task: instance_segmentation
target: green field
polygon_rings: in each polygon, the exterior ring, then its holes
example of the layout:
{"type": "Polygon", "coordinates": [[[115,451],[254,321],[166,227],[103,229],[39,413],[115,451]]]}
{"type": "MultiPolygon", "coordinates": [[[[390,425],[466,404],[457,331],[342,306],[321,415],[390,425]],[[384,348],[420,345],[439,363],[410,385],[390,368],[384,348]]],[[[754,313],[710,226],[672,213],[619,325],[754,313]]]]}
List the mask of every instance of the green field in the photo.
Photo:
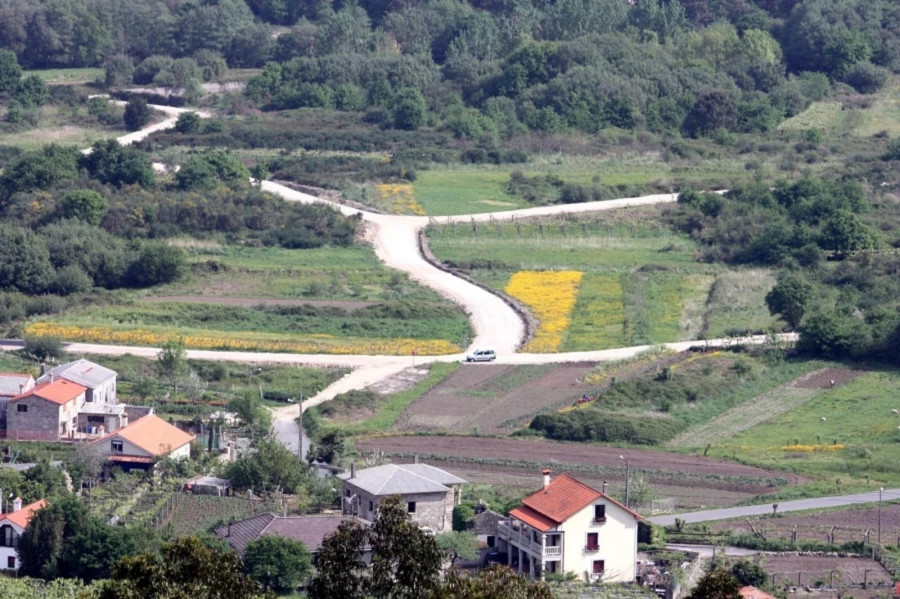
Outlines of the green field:
{"type": "Polygon", "coordinates": [[[89,83],[98,80],[102,80],[105,72],[103,68],[61,68],[59,69],[49,69],[27,70],[22,73],[26,76],[36,75],[45,81],[48,85],[61,84],[66,84],[89,83]]]}
{"type": "Polygon", "coordinates": [[[735,454],[745,461],[778,468],[850,481],[863,479],[868,475],[876,481],[894,485],[900,482],[900,417],[892,412],[898,404],[896,391],[900,386],[900,371],[876,371],[864,374],[839,387],[823,390],[803,405],[737,435],[714,449],[713,453],[724,456],[735,454]]]}
{"type": "Polygon", "coordinates": [[[892,82],[877,96],[871,107],[858,111],[859,121],[853,131],[859,136],[868,137],[882,132],[886,132],[895,138],[900,132],[900,81],[895,77],[892,82]]]}
{"type": "Polygon", "coordinates": [[[464,270],[478,280],[502,292],[513,274],[523,270],[573,270],[585,273],[560,351],[598,349],[768,331],[775,322],[766,309],[762,299],[775,280],[768,270],[726,270],[725,266],[700,263],[694,257],[697,246],[690,238],[672,232],[659,222],[659,207],[582,217],[578,220],[550,219],[544,221],[515,224],[479,225],[474,232],[471,224],[432,225],[427,233],[432,251],[444,262],[464,270]]]}
{"type": "MultiPolygon", "coordinates": [[[[15,146],[25,150],[33,150],[50,143],[88,147],[96,141],[125,134],[124,128],[104,125],[88,115],[84,106],[78,106],[74,109],[53,105],[47,105],[39,108],[39,118],[35,126],[27,129],[1,122],[0,123],[0,145],[15,146]]],[[[6,110],[0,109],[0,122],[6,118],[6,110]]]]}

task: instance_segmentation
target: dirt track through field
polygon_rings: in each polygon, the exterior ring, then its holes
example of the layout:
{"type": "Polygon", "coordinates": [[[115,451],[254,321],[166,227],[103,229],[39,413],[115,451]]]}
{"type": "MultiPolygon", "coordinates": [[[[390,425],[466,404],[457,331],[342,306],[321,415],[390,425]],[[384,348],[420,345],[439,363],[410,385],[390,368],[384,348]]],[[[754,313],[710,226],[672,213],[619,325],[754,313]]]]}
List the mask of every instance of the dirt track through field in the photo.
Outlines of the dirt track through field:
{"type": "Polygon", "coordinates": [[[666,446],[674,448],[700,448],[729,439],[738,433],[743,432],[803,405],[822,393],[824,389],[830,387],[832,379],[836,385],[846,383],[861,372],[842,369],[827,368],[814,371],[767,392],[755,398],[744,402],[700,426],[690,429],[668,442],[666,446]]]}

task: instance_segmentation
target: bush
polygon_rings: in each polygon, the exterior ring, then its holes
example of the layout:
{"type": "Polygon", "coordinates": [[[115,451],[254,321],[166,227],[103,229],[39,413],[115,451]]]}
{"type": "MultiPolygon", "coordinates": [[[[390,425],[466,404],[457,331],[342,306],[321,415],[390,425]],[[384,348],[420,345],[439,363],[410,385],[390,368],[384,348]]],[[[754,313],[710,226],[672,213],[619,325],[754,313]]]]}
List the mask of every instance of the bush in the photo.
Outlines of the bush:
{"type": "Polygon", "coordinates": [[[869,62],[860,62],[851,68],[844,77],[844,81],[850,85],[858,92],[864,94],[870,94],[875,93],[884,87],[890,76],[890,71],[886,68],[874,65],[869,62]]]}
{"type": "Polygon", "coordinates": [[[185,112],[179,115],[175,125],[176,130],[181,133],[195,133],[200,131],[202,123],[200,115],[193,111],[189,112],[185,112]]]}
{"type": "Polygon", "coordinates": [[[470,506],[465,504],[461,504],[453,507],[452,518],[452,531],[465,532],[468,528],[468,522],[474,518],[474,509],[470,506]]]}
{"type": "Polygon", "coordinates": [[[140,97],[135,97],[126,104],[124,115],[124,120],[126,127],[130,130],[135,131],[140,129],[148,123],[152,115],[152,111],[147,103],[147,101],[140,97]]]}
{"type": "Polygon", "coordinates": [[[51,291],[63,296],[75,293],[84,293],[90,290],[93,284],[92,278],[87,274],[78,265],[69,265],[57,271],[56,275],[50,287],[51,291]]]}
{"type": "Polygon", "coordinates": [[[41,361],[46,360],[50,358],[57,359],[61,358],[63,354],[62,341],[59,337],[51,336],[25,336],[23,352],[34,356],[41,361]]]}
{"type": "Polygon", "coordinates": [[[137,260],[131,265],[126,276],[128,283],[137,287],[146,287],[175,281],[182,277],[187,271],[187,263],[184,251],[179,248],[162,244],[146,244],[142,250],[137,260]]]}
{"type": "Polygon", "coordinates": [[[578,441],[623,442],[641,445],[654,445],[674,437],[682,430],[683,425],[669,418],[643,418],[620,414],[601,412],[595,409],[589,409],[565,413],[538,415],[530,425],[531,429],[543,432],[546,437],[557,440],[578,441]]]}

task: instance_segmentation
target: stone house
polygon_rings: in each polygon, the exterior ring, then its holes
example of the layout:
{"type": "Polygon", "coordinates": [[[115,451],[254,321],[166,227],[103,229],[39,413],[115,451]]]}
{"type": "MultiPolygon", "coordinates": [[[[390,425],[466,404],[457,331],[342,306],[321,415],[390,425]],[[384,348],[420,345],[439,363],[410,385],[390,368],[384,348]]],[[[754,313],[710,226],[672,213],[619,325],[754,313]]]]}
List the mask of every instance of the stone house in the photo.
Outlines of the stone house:
{"type": "Polygon", "coordinates": [[[461,497],[460,485],[467,481],[425,463],[410,464],[389,464],[356,471],[352,465],[350,473],[337,475],[343,480],[342,491],[342,513],[373,521],[379,504],[386,497],[399,495],[409,514],[419,525],[437,532],[451,531],[452,525],[452,510],[461,497]]]}
{"type": "Polygon", "coordinates": [[[190,445],[195,437],[168,423],[154,414],[149,414],[112,433],[91,442],[93,446],[98,447],[110,462],[126,470],[135,469],[149,469],[156,459],[166,456],[176,459],[182,459],[190,456],[190,445]]]}
{"type": "Polygon", "coordinates": [[[43,372],[37,382],[39,383],[60,378],[84,386],[86,390],[84,401],[79,407],[77,430],[88,435],[105,433],[116,430],[129,424],[125,406],[117,402],[117,372],[84,359],[79,359],[53,368],[48,372],[43,372]]]}
{"type": "Polygon", "coordinates": [[[47,504],[43,499],[24,507],[22,505],[22,499],[17,497],[13,501],[13,510],[5,514],[0,513],[0,570],[18,570],[20,564],[17,551],[19,538],[24,532],[34,514],[47,504]]]}
{"type": "Polygon", "coordinates": [[[77,428],[79,406],[84,402],[87,387],[62,379],[57,379],[39,383],[30,390],[9,400],[7,404],[7,421],[6,438],[17,440],[34,440],[55,441],[74,438],[77,428]]]}
{"type": "Polygon", "coordinates": [[[31,375],[19,373],[14,373],[0,372],[0,430],[6,430],[7,402],[13,398],[33,389],[35,385],[35,380],[31,375]]]}
{"type": "Polygon", "coordinates": [[[520,506],[510,511],[509,518],[498,526],[498,548],[507,555],[507,565],[534,578],[541,578],[547,573],[573,573],[587,581],[633,582],[636,576],[637,534],[639,515],[603,493],[566,474],[562,474],[551,481],[549,470],[544,470],[544,487],[524,500],[520,506]]]}

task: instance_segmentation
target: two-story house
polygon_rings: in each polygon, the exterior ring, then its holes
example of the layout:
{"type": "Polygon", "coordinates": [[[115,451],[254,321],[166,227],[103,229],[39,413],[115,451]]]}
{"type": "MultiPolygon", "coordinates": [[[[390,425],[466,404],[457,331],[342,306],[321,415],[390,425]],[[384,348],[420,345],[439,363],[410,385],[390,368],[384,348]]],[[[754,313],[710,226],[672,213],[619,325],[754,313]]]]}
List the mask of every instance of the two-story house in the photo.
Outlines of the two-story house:
{"type": "Polygon", "coordinates": [[[20,565],[17,551],[19,538],[24,532],[34,514],[47,504],[43,499],[24,507],[22,505],[22,499],[17,497],[13,501],[13,510],[7,514],[0,513],[0,570],[17,570],[20,565]]]}
{"type": "Polygon", "coordinates": [[[43,372],[36,382],[41,383],[49,380],[62,379],[84,386],[86,390],[84,401],[79,407],[77,427],[79,431],[89,434],[105,433],[116,430],[128,424],[128,419],[124,405],[118,403],[117,394],[117,372],[85,359],[79,359],[53,368],[48,372],[43,372]]]}
{"type": "Polygon", "coordinates": [[[195,439],[194,435],[185,432],[153,414],[149,414],[112,433],[90,442],[106,456],[109,461],[126,470],[133,469],[149,469],[156,459],[166,456],[177,459],[190,457],[190,444],[195,439]]]}
{"type": "Polygon", "coordinates": [[[6,435],[8,439],[56,441],[67,438],[73,438],[76,433],[79,407],[83,404],[87,388],[83,386],[64,379],[51,379],[46,382],[40,382],[30,390],[7,401],[7,424],[6,435]]]}
{"type": "Polygon", "coordinates": [[[534,578],[541,578],[547,573],[573,573],[586,580],[618,582],[633,582],[636,575],[637,536],[639,515],[603,493],[566,474],[551,479],[549,470],[544,470],[544,488],[525,499],[520,506],[510,511],[509,519],[498,525],[498,549],[506,552],[509,566],[534,578]]]}
{"type": "Polygon", "coordinates": [[[452,526],[452,511],[459,498],[457,490],[466,481],[442,470],[426,464],[416,463],[412,464],[388,464],[356,471],[351,465],[351,472],[338,475],[343,480],[342,511],[344,515],[352,515],[369,521],[373,521],[380,501],[395,494],[400,496],[410,515],[419,525],[437,532],[450,531],[452,526]]]}
{"type": "Polygon", "coordinates": [[[35,380],[30,374],[0,372],[0,430],[6,430],[7,402],[13,398],[33,389],[35,385],[35,380]]]}

